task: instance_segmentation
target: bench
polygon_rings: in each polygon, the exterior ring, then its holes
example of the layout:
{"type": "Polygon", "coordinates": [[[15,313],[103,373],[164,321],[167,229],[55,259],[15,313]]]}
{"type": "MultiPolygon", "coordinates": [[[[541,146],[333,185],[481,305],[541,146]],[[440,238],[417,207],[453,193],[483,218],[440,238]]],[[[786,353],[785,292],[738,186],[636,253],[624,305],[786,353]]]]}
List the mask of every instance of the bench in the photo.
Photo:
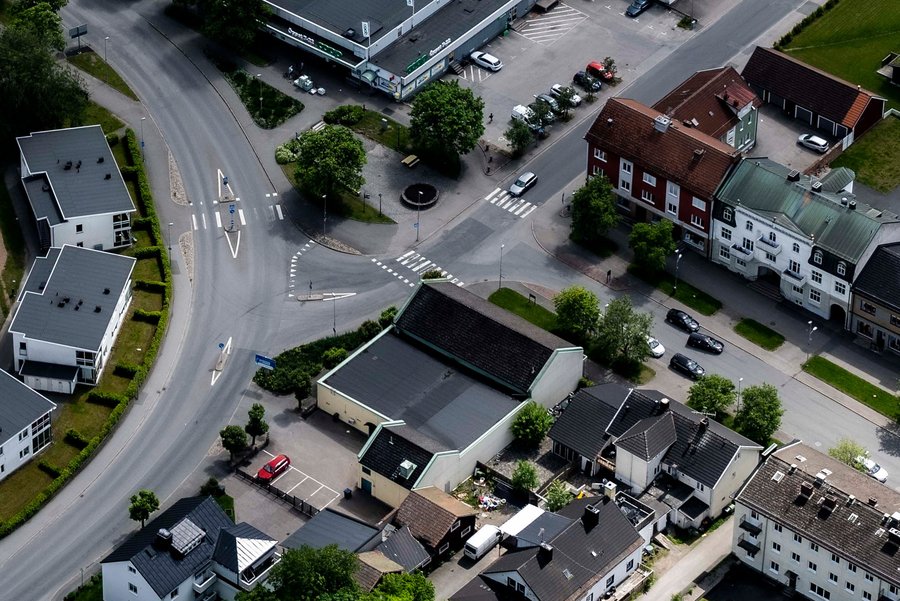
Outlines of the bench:
{"type": "Polygon", "coordinates": [[[401,161],[403,165],[411,169],[418,165],[420,160],[416,155],[412,155],[412,154],[407,156],[401,161]]]}

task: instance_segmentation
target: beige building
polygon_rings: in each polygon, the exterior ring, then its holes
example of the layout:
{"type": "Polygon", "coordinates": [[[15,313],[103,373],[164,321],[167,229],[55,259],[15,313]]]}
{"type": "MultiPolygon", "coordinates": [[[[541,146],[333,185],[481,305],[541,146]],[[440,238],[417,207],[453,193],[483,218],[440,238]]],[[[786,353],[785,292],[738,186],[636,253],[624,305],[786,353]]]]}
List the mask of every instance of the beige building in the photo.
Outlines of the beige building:
{"type": "Polygon", "coordinates": [[[875,250],[852,287],[851,314],[850,329],[858,336],[868,341],[873,348],[880,352],[890,352],[900,355],[900,243],[881,245],[875,250]]]}

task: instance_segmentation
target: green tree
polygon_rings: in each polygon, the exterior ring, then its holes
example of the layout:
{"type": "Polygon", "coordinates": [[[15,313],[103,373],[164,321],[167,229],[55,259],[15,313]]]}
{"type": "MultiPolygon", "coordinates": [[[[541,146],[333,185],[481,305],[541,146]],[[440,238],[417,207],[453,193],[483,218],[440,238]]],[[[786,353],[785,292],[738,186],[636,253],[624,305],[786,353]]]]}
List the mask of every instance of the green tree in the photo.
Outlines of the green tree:
{"type": "Polygon", "coordinates": [[[384,310],[378,318],[378,322],[383,329],[394,323],[394,318],[397,317],[397,307],[392,305],[384,310]]]}
{"type": "Polygon", "coordinates": [[[771,383],[748,387],[742,392],[741,407],[736,416],[734,422],[735,429],[744,436],[762,445],[768,445],[772,436],[779,429],[784,411],[776,388],[771,383]]]}
{"type": "Polygon", "coordinates": [[[256,40],[261,23],[266,21],[270,11],[261,0],[175,0],[176,4],[183,6],[196,6],[198,12],[202,21],[202,32],[211,39],[221,42],[227,47],[240,53],[251,47],[256,40]]]}
{"type": "Polygon", "coordinates": [[[248,422],[244,429],[247,434],[251,436],[251,446],[255,444],[256,437],[266,434],[269,430],[269,426],[265,419],[265,409],[263,405],[259,403],[254,403],[248,411],[248,422]]]}
{"type": "Polygon", "coordinates": [[[440,80],[430,84],[413,99],[410,117],[410,135],[416,147],[422,149],[435,156],[457,157],[467,153],[475,147],[484,130],[484,102],[480,97],[476,97],[470,89],[459,86],[456,80],[451,82],[440,80]]]}
{"type": "Polygon", "coordinates": [[[437,269],[431,269],[426,271],[421,275],[421,279],[425,280],[430,279],[439,279],[443,277],[442,272],[437,269]]]}
{"type": "Polygon", "coordinates": [[[528,105],[528,107],[532,112],[534,116],[532,121],[535,123],[545,127],[554,121],[554,115],[551,108],[547,103],[536,101],[528,105]]]}
{"type": "Polygon", "coordinates": [[[555,480],[548,488],[545,495],[547,510],[553,512],[563,508],[572,500],[573,496],[569,491],[565,483],[560,480],[555,480]]]}
{"type": "Polygon", "coordinates": [[[832,457],[860,471],[865,471],[864,466],[857,461],[857,457],[863,456],[864,457],[868,455],[867,449],[860,444],[853,440],[848,438],[841,438],[834,446],[828,449],[828,454],[832,457]]]}
{"type": "Polygon", "coordinates": [[[536,467],[531,462],[524,460],[519,460],[516,465],[511,480],[514,489],[520,492],[529,492],[536,488],[539,484],[536,467]]]}
{"type": "Polygon", "coordinates": [[[580,286],[575,285],[563,290],[554,297],[554,304],[557,317],[557,324],[560,330],[566,334],[583,343],[591,339],[597,328],[599,316],[599,300],[594,293],[580,286]]]}
{"type": "Polygon", "coordinates": [[[327,125],[318,131],[310,130],[301,134],[297,142],[298,154],[296,175],[303,188],[316,197],[333,196],[341,189],[354,191],[360,189],[365,181],[361,173],[367,159],[362,142],[347,127],[335,125],[327,125]]]}
{"type": "Polygon", "coordinates": [[[536,448],[540,445],[553,423],[552,417],[543,406],[534,401],[530,401],[519,411],[511,425],[511,430],[517,443],[524,448],[536,448]]]}
{"type": "Polygon", "coordinates": [[[642,313],[634,310],[630,297],[626,296],[621,296],[610,302],[599,318],[597,327],[596,344],[602,356],[609,362],[622,362],[628,364],[637,364],[643,362],[649,355],[649,349],[647,341],[652,325],[652,315],[648,313],[642,313]]]}
{"type": "Polygon", "coordinates": [[[236,453],[244,451],[248,445],[248,440],[246,432],[240,426],[234,425],[228,425],[220,431],[220,435],[223,447],[230,453],[230,459],[233,460],[236,453]]]}
{"type": "Polygon", "coordinates": [[[590,178],[585,185],[578,189],[573,195],[571,201],[571,237],[574,241],[590,246],[605,238],[607,232],[618,224],[619,216],[615,204],[615,197],[608,180],[602,173],[590,178]]]}
{"type": "Polygon", "coordinates": [[[252,591],[238,593],[235,601],[317,601],[322,598],[345,599],[354,597],[333,597],[339,593],[346,592],[359,598],[359,591],[353,576],[357,566],[357,556],[351,552],[339,549],[336,545],[330,545],[320,549],[304,546],[298,549],[289,549],[285,551],[280,562],[271,570],[266,586],[260,586],[252,591]],[[269,588],[267,591],[256,593],[256,591],[269,588]]]}
{"type": "Polygon", "coordinates": [[[693,384],[689,390],[687,405],[693,409],[703,412],[714,413],[718,416],[722,414],[735,402],[736,396],[734,383],[729,379],[717,374],[708,374],[703,376],[693,384]]]}
{"type": "Polygon", "coordinates": [[[38,38],[43,40],[43,46],[62,52],[65,48],[65,38],[63,34],[61,18],[52,5],[46,2],[41,2],[24,9],[17,10],[11,24],[11,28],[27,32],[38,38]]]}
{"type": "Polygon", "coordinates": [[[504,133],[505,138],[508,140],[514,157],[521,157],[534,140],[534,134],[527,124],[519,120],[512,120],[511,124],[504,133]]]}
{"type": "Polygon", "coordinates": [[[410,573],[386,574],[378,585],[367,598],[366,601],[434,601],[435,597],[434,585],[420,572],[410,573]]]}
{"type": "Polygon", "coordinates": [[[159,500],[153,491],[146,489],[141,489],[134,495],[130,499],[129,513],[130,519],[141,522],[141,528],[143,528],[148,517],[159,508],[159,500]]]}
{"type": "Polygon", "coordinates": [[[569,86],[565,86],[560,89],[560,92],[556,99],[559,108],[562,112],[565,119],[567,119],[570,111],[574,106],[574,102],[575,90],[569,86]]]}
{"type": "Polygon", "coordinates": [[[30,9],[42,3],[48,4],[53,11],[57,12],[67,4],[67,0],[18,0],[10,4],[11,13],[12,12],[16,14],[30,9]]]}
{"type": "Polygon", "coordinates": [[[662,219],[654,223],[636,223],[633,227],[629,239],[629,246],[634,252],[636,264],[645,269],[652,272],[662,271],[665,267],[667,258],[676,250],[676,243],[673,237],[673,225],[671,221],[662,219]]]}

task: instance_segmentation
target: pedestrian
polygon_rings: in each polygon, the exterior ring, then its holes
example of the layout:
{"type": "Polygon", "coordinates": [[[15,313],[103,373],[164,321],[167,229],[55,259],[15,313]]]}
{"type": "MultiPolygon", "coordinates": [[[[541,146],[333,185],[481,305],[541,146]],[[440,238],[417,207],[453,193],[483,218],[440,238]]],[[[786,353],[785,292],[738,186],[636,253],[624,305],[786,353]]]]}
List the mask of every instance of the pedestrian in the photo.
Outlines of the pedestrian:
{"type": "Polygon", "coordinates": [[[299,72],[302,74],[304,71],[304,62],[301,61],[299,69],[299,72]]]}
{"type": "Polygon", "coordinates": [[[294,66],[292,65],[290,65],[288,70],[288,74],[289,78],[291,78],[293,74],[294,70],[294,66]]]}
{"type": "Polygon", "coordinates": [[[606,278],[606,284],[609,284],[611,281],[611,269],[607,271],[606,278]]]}
{"type": "Polygon", "coordinates": [[[492,111],[489,115],[489,123],[492,123],[493,119],[493,115],[492,111]]]}

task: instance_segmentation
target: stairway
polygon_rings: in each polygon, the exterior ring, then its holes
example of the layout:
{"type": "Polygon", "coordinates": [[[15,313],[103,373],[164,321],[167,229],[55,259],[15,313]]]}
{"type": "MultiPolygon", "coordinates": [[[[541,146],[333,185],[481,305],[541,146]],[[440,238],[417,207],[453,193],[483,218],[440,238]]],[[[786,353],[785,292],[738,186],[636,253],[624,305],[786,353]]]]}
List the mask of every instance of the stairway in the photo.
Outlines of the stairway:
{"type": "Polygon", "coordinates": [[[765,280],[760,279],[755,281],[748,283],[747,287],[755,292],[764,296],[774,301],[779,302],[784,298],[781,295],[779,286],[765,280]]]}
{"type": "Polygon", "coordinates": [[[448,66],[450,70],[451,70],[457,75],[463,75],[464,70],[460,63],[454,60],[450,62],[448,66]]]}

